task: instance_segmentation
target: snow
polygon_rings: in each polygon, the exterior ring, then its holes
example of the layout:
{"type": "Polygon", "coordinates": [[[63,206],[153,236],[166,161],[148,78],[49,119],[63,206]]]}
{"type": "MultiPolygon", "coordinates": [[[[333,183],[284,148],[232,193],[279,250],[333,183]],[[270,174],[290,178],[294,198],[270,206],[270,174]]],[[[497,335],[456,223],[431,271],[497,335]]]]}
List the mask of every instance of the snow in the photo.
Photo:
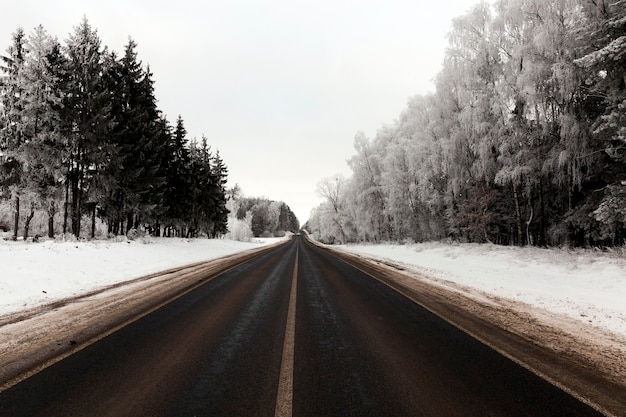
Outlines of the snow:
{"type": "Polygon", "coordinates": [[[367,256],[385,262],[398,264],[416,275],[470,296],[477,291],[490,298],[496,297],[527,304],[533,309],[540,309],[554,315],[563,315],[610,332],[626,336],[626,253],[623,249],[607,252],[592,250],[545,249],[533,247],[507,247],[488,244],[465,244],[426,243],[406,245],[378,244],[374,245],[349,245],[339,246],[342,250],[367,256]]]}
{"type": "MultiPolygon", "coordinates": [[[[455,291],[487,300],[506,299],[557,315],[564,315],[611,332],[626,336],[626,254],[624,249],[608,252],[581,250],[524,248],[469,244],[425,243],[410,245],[344,245],[337,248],[401,265],[420,279],[427,279],[434,284],[445,286],[455,291]]],[[[216,258],[275,242],[276,239],[257,240],[247,243],[226,240],[158,238],[145,238],[132,241],[101,241],[61,242],[49,240],[38,243],[0,240],[0,315],[12,313],[82,294],[114,284],[173,267],[216,258]]]]}
{"type": "Polygon", "coordinates": [[[76,296],[114,284],[175,267],[213,259],[276,242],[278,239],[255,239],[251,242],[242,242],[220,239],[143,238],[137,240],[64,242],[49,240],[37,243],[18,241],[4,241],[0,232],[0,315],[11,313],[44,305],[63,299],[76,296]]]}

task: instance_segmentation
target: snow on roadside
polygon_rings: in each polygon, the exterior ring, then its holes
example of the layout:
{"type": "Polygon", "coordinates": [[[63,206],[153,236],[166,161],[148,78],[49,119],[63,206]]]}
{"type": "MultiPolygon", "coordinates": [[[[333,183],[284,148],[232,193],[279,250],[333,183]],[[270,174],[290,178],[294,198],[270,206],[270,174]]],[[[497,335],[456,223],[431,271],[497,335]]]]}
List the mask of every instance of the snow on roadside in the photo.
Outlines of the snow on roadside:
{"type": "Polygon", "coordinates": [[[219,239],[145,238],[133,241],[102,241],[60,242],[49,240],[38,243],[5,241],[0,238],[0,315],[11,313],[47,304],[58,300],[83,294],[93,290],[174,267],[213,259],[276,242],[278,239],[255,239],[250,243],[219,239]]]}
{"type": "MultiPolygon", "coordinates": [[[[493,245],[425,243],[413,245],[345,245],[337,248],[396,263],[439,284],[461,291],[470,288],[492,297],[501,297],[559,314],[626,336],[626,257],[623,253],[604,253],[596,251],[506,247],[493,245]]],[[[0,315],[31,308],[173,267],[217,258],[266,244],[275,243],[276,239],[257,240],[247,243],[226,240],[157,238],[128,241],[55,242],[50,240],[38,243],[15,242],[0,240],[0,315]]]]}
{"type": "Polygon", "coordinates": [[[505,298],[530,305],[552,313],[561,314],[626,337],[626,257],[623,252],[606,253],[588,250],[579,250],[506,247],[496,245],[425,243],[412,245],[346,245],[337,247],[343,250],[368,256],[402,265],[410,271],[426,277],[440,284],[455,288],[471,288],[492,296],[505,298]]]}

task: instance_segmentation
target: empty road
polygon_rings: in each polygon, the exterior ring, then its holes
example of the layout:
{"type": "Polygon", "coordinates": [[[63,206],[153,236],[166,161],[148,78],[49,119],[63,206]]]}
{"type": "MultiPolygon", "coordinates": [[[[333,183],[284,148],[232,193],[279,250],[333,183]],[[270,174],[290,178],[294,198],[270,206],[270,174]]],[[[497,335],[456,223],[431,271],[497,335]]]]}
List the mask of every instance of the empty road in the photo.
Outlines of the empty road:
{"type": "Polygon", "coordinates": [[[378,416],[570,416],[599,416],[603,415],[457,329],[386,285],[298,236],[289,242],[209,280],[196,289],[110,335],[0,393],[0,416],[100,416],[378,416]]]}

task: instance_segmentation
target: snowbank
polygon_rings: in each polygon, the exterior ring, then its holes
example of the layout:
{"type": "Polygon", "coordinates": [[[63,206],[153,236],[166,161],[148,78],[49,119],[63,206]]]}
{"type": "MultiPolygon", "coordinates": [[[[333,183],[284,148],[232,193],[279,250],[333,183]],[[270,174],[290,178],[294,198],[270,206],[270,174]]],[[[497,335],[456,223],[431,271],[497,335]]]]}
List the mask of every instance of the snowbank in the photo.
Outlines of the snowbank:
{"type": "Polygon", "coordinates": [[[408,270],[426,277],[439,284],[453,287],[461,291],[465,288],[471,288],[492,296],[506,298],[557,314],[561,314],[626,336],[626,257],[623,249],[610,253],[588,250],[578,250],[507,247],[493,245],[427,243],[411,245],[346,245],[337,247],[345,251],[367,255],[374,258],[400,264],[408,270]]]}
{"type": "Polygon", "coordinates": [[[0,239],[0,315],[31,308],[152,273],[178,266],[217,258],[275,242],[278,239],[254,239],[250,242],[240,242],[223,239],[214,239],[145,238],[132,241],[116,241],[60,242],[49,240],[39,243],[7,241],[0,239]]]}
{"type": "MultiPolygon", "coordinates": [[[[408,270],[426,277],[436,284],[445,285],[458,291],[470,288],[494,297],[505,298],[556,314],[566,315],[577,320],[626,336],[626,256],[624,252],[604,253],[599,251],[505,247],[493,245],[428,243],[412,245],[345,245],[337,248],[400,264],[408,270]]],[[[227,240],[156,238],[131,241],[54,242],[29,243],[0,240],[0,315],[34,307],[169,268],[195,262],[213,259],[274,242],[280,239],[256,239],[247,243],[227,240]]]]}

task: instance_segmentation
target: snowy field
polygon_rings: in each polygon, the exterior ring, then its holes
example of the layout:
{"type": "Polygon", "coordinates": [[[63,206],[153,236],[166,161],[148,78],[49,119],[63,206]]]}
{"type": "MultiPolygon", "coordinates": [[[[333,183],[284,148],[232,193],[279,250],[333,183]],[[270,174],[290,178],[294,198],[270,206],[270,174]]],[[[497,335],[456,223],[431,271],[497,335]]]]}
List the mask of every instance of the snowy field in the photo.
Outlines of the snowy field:
{"type": "Polygon", "coordinates": [[[83,294],[93,290],[171,268],[196,262],[210,260],[276,242],[280,239],[256,239],[249,243],[220,239],[141,238],[136,240],[67,242],[48,240],[38,243],[5,241],[0,234],[0,315],[32,308],[66,298],[83,294]]]}
{"type": "MultiPolygon", "coordinates": [[[[350,245],[335,247],[346,251],[358,253],[401,265],[408,270],[426,277],[432,282],[459,291],[470,289],[495,297],[509,299],[552,313],[563,315],[626,336],[626,250],[620,249],[613,252],[578,250],[505,247],[493,245],[427,243],[412,245],[350,245]]],[[[227,240],[156,238],[148,238],[131,241],[54,242],[26,243],[0,240],[0,315],[31,308],[162,270],[195,262],[213,259],[263,245],[274,243],[278,239],[259,239],[249,243],[227,240]]]]}
{"type": "Polygon", "coordinates": [[[460,291],[470,288],[495,297],[504,298],[527,304],[533,308],[567,316],[612,332],[626,336],[626,249],[620,248],[610,252],[579,250],[506,247],[496,245],[425,243],[412,245],[351,245],[339,246],[342,250],[401,265],[408,270],[426,277],[435,283],[460,291]]]}

